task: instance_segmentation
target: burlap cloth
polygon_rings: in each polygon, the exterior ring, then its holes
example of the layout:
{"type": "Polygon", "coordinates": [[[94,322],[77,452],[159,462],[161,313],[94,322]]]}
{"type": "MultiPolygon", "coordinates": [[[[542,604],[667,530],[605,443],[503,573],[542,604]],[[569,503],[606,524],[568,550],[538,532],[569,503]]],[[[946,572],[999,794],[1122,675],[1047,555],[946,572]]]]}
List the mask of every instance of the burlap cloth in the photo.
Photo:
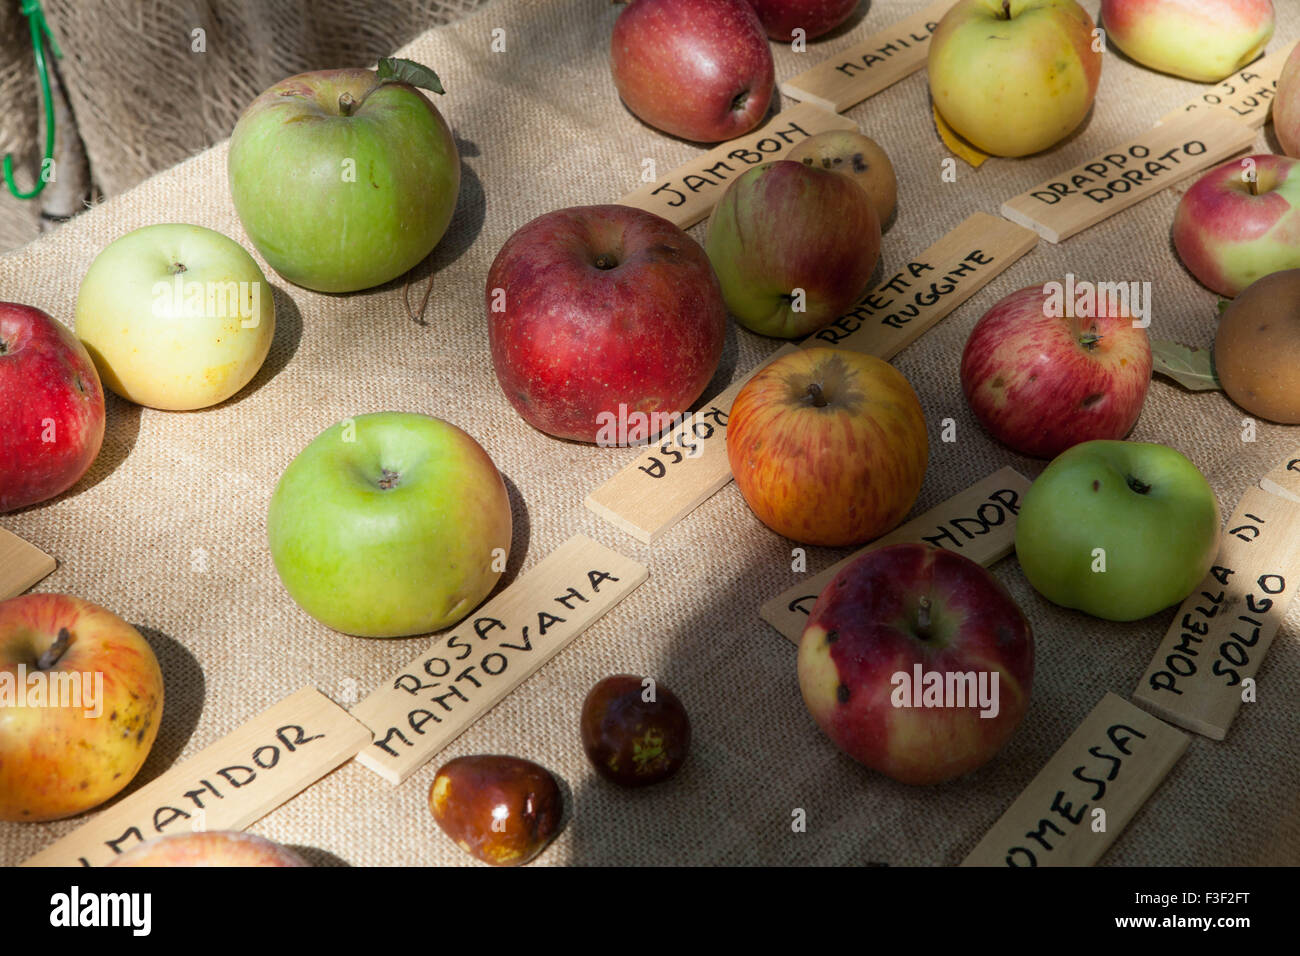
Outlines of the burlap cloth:
{"type": "MultiPolygon", "coordinates": [[[[401,52],[436,67],[450,92],[439,101],[460,140],[466,175],[452,230],[417,276],[437,271],[425,325],[406,317],[400,285],[335,298],[276,283],[279,326],[271,356],[251,387],[219,408],[189,414],[140,410],[112,397],[102,456],[72,494],[0,521],[60,558],[59,570],[39,586],[99,602],[137,625],[157,647],[168,685],[161,735],[140,779],[149,779],[306,683],[339,699],[353,679],[363,696],[427,645],[427,638],[375,642],[334,634],[297,609],[279,584],[266,548],[265,511],[276,480],[293,456],[322,429],[348,415],[394,408],[440,415],[476,435],[509,480],[517,518],[510,573],[531,565],[575,532],[585,532],[648,564],[649,581],[399,788],[351,762],[254,825],[256,832],[308,850],[316,861],[358,864],[465,864],[470,859],[436,829],[425,798],[439,762],[473,752],[509,752],[544,762],[571,788],[571,820],[540,864],[954,864],[961,859],[1106,691],[1131,694],[1173,614],[1122,626],[1055,609],[1031,591],[1013,558],[994,568],[1030,616],[1037,638],[1037,669],[1029,714],[999,757],[966,780],[926,790],[897,785],[850,762],[819,734],[799,699],[792,646],[757,617],[759,603],[793,583],[789,544],[760,525],[730,485],[649,548],[588,513],[581,498],[626,463],[632,452],[559,443],[529,429],[502,397],[489,362],[482,301],[484,274],[501,243],[527,219],[561,206],[611,201],[637,185],[645,156],[667,170],[698,151],[646,128],[620,106],[607,71],[607,38],[618,11],[605,0],[499,0],[454,25],[426,32],[401,52]],[[594,681],[620,670],[657,676],[685,701],[696,729],[691,760],[672,784],[627,794],[593,777],[576,732],[581,701],[594,681]],[[506,29],[507,52],[490,52],[491,31],[506,29]],[[807,832],[791,832],[793,809],[806,810],[807,832]]],[[[1110,864],[1244,864],[1300,862],[1300,645],[1295,607],[1259,673],[1260,702],[1243,707],[1224,743],[1194,736],[1187,753],[1103,860],[1110,864]]],[[[931,460],[918,512],[1007,463],[1034,477],[1042,466],[995,445],[975,423],[957,387],[960,350],[975,320],[1008,291],[1067,272],[1095,279],[1152,281],[1155,336],[1211,344],[1216,300],[1182,269],[1169,245],[1177,189],[1167,191],[1061,245],[1039,247],[894,360],[917,388],[931,426],[931,460]],[[958,442],[939,442],[939,419],[956,419],[958,442]]],[[[1095,112],[1083,134],[1045,157],[960,168],[956,183],[944,183],[924,74],[911,77],[849,112],[892,155],[900,179],[898,220],[883,244],[887,268],[922,250],[956,223],[1137,132],[1196,92],[1191,84],[1145,71],[1113,53],[1107,59],[1095,112]]],[[[149,180],[0,262],[0,297],[35,304],[70,323],[80,277],[101,247],[132,228],[170,220],[203,223],[248,244],[228,196],[223,143],[149,180]]],[[[1243,413],[1219,394],[1191,394],[1157,380],[1132,438],[1166,442],[1185,452],[1210,478],[1226,516],[1246,489],[1300,442],[1300,430],[1261,423],[1254,444],[1240,441],[1243,413]]],[[[867,15],[802,56],[778,48],[777,75],[784,77],[918,8],[915,0],[875,0],[867,15]]],[[[0,861],[14,864],[78,824],[0,825],[0,861]]],[[[777,345],[733,328],[710,395],[777,345]]],[[[1300,10],[1279,3],[1279,40],[1300,36],[1300,10]]],[[[813,549],[808,564],[818,570],[844,552],[813,549]]],[[[1277,148],[1266,131],[1257,148],[1277,148]]]]}

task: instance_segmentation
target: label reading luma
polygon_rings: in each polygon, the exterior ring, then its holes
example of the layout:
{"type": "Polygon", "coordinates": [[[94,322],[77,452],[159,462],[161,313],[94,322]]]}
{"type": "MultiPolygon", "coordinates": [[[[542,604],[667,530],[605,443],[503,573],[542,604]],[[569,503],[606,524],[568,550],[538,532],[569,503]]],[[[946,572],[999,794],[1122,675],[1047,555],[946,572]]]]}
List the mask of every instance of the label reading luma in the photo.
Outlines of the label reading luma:
{"type": "Polygon", "coordinates": [[[1183,602],[1132,697],[1169,721],[1216,740],[1222,740],[1243,700],[1255,698],[1253,679],[1281,624],[1300,580],[1300,506],[1257,488],[1247,490],[1228,522],[1215,563],[1196,591],[1183,602]]]}
{"type": "Polygon", "coordinates": [[[402,782],[647,578],[647,568],[584,536],[576,535],[505,589],[354,708],[351,714],[374,732],[374,742],[359,753],[357,760],[394,784],[402,782]]]}

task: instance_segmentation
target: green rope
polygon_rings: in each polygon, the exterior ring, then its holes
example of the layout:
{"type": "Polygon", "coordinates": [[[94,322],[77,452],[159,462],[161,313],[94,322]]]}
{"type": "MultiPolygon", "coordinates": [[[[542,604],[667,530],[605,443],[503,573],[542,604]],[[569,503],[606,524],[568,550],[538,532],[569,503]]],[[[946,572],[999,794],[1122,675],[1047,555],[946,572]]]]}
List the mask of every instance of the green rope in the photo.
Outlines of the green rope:
{"type": "Polygon", "coordinates": [[[21,0],[20,11],[29,21],[37,73],[43,98],[46,129],[44,159],[41,166],[42,174],[38,176],[32,190],[25,192],[19,190],[13,177],[13,156],[6,154],[3,163],[3,176],[10,193],[20,199],[30,199],[39,195],[46,185],[45,170],[53,157],[55,137],[55,114],[45,53],[45,40],[48,40],[51,50],[56,58],[62,58],[62,53],[49,27],[39,0],[21,0]]]}

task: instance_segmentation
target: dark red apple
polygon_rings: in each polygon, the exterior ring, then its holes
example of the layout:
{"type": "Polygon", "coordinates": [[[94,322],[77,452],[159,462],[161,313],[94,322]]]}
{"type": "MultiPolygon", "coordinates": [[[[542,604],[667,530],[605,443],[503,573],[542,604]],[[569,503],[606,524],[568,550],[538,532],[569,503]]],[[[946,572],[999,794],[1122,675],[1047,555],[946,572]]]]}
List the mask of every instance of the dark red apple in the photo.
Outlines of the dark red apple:
{"type": "Polygon", "coordinates": [[[1122,439],[1131,431],[1141,412],[1151,378],[1152,354],[1142,319],[1134,320],[1135,308],[1114,292],[1116,287],[1079,283],[1070,278],[1020,289],[998,302],[979,320],[968,339],[961,362],[961,385],[975,417],[994,437],[1022,455],[1048,459],[1081,442],[1098,439],[1122,439]]]}
{"type": "Polygon", "coordinates": [[[0,514],[53,498],[75,484],[93,462],[101,447],[105,422],[105,400],[100,380],[86,349],[70,330],[41,310],[25,305],[0,302],[0,514]]]}
{"type": "Polygon", "coordinates": [[[813,608],[798,649],[798,679],[805,704],[818,725],[839,748],[859,762],[905,784],[937,784],[970,772],[991,759],[1016,729],[1027,708],[1034,669],[1034,646],[1030,625],[1013,598],[987,570],[962,555],[919,543],[905,543],[868,551],[841,570],[824,589],[813,608]]]}
{"type": "Polygon", "coordinates": [[[511,235],[498,254],[487,277],[486,298],[489,337],[495,371],[506,397],[529,424],[556,437],[603,444],[607,422],[640,415],[654,422],[682,414],[699,398],[717,368],[725,338],[726,310],[716,277],[702,248],[677,226],[652,213],[619,204],[562,209],[536,218],[511,235]]]}
{"type": "Polygon", "coordinates": [[[768,36],[775,41],[790,42],[794,39],[793,32],[796,28],[804,30],[804,39],[813,39],[832,30],[848,19],[858,5],[859,0],[748,0],[756,11],[768,36]]]}
{"type": "Polygon", "coordinates": [[[618,17],[612,34],[611,64],[615,85],[626,106],[641,120],[667,133],[698,142],[718,142],[735,138],[757,127],[768,111],[775,84],[774,63],[764,30],[748,0],[634,0],[618,17]]]}

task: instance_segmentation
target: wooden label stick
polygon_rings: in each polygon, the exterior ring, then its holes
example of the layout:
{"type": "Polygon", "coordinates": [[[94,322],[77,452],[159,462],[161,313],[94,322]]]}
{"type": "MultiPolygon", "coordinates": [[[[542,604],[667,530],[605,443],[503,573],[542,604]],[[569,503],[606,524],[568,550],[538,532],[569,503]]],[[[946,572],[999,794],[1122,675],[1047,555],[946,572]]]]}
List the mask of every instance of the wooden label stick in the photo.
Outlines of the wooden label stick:
{"type": "Polygon", "coordinates": [[[0,528],[0,601],[20,595],[52,573],[58,564],[52,557],[10,532],[0,528]]]}
{"type": "Polygon", "coordinates": [[[1223,110],[1236,119],[1255,129],[1261,128],[1268,120],[1281,71],[1296,44],[1294,41],[1237,72],[1211,89],[1163,117],[1161,122],[1167,122],[1194,111],[1223,110]]]}
{"type": "Polygon", "coordinates": [[[1299,448],[1261,479],[1260,486],[1263,490],[1293,502],[1300,503],[1300,450],[1299,448]]]}
{"type": "Polygon", "coordinates": [[[400,784],[646,579],[647,568],[581,534],[571,538],[467,618],[454,630],[352,709],[352,714],[374,731],[374,740],[359,753],[357,760],[393,784],[400,784]]]}
{"type": "Polygon", "coordinates": [[[746,382],[763,367],[780,356],[796,351],[796,346],[787,344],[686,419],[664,438],[650,446],[612,478],[587,496],[584,502],[589,509],[641,541],[651,543],[729,482],[731,475],[725,444],[726,428],[732,404],[746,382]]]}
{"type": "Polygon", "coordinates": [[[1004,203],[1000,212],[1008,219],[1034,229],[1050,242],[1059,243],[1112,215],[1253,145],[1256,130],[1220,110],[1198,110],[1164,123],[1004,203]]]}
{"type": "Polygon", "coordinates": [[[964,860],[961,866],[1090,866],[1101,858],[1186,750],[1190,738],[1109,691],[964,860]]]}
{"type": "Polygon", "coordinates": [[[873,35],[780,84],[780,92],[794,99],[804,101],[834,112],[842,112],[925,66],[932,34],[945,14],[958,0],[937,0],[918,12],[873,35]]]}
{"type": "Polygon", "coordinates": [[[355,755],[370,739],[369,730],[314,688],[303,688],[131,794],[92,817],[90,821],[24,862],[28,866],[102,866],[141,842],[161,835],[200,830],[243,830],[355,755]]]}
{"type": "Polygon", "coordinates": [[[862,298],[855,308],[803,341],[803,347],[838,345],[889,360],[1037,245],[1038,235],[1032,230],[984,212],[976,212],[862,298]]]}
{"type": "Polygon", "coordinates": [[[1215,740],[1222,740],[1244,699],[1255,700],[1254,677],[1281,624],[1300,581],[1300,506],[1260,489],[1248,489],[1227,524],[1215,565],[1194,593],[1183,602],[1132,698],[1168,721],[1215,740]]]}
{"type": "Polygon", "coordinates": [[[838,572],[862,554],[888,545],[909,541],[924,541],[963,555],[986,567],[1012,552],[1014,546],[1015,524],[1021,499],[1031,482],[1010,467],[1005,467],[820,572],[802,581],[764,603],[760,608],[760,616],[788,639],[798,645],[816,599],[838,572]]]}
{"type": "Polygon", "coordinates": [[[664,217],[684,229],[705,218],[733,180],[752,167],[784,158],[793,146],[818,133],[836,129],[858,130],[857,123],[811,104],[798,104],[775,115],[756,131],[718,146],[621,198],[620,204],[640,208],[664,217]]]}

